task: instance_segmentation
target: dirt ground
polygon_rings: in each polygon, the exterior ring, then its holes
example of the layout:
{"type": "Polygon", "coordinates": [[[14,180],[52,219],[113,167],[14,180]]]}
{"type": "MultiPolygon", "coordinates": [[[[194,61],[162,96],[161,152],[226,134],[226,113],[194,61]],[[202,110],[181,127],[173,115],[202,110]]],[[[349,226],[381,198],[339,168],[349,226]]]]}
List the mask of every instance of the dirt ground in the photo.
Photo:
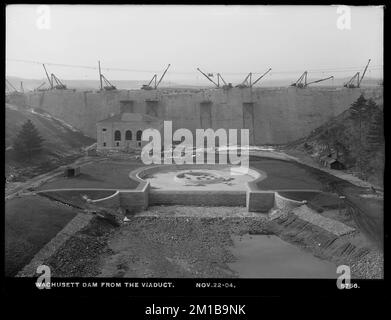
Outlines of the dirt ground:
{"type": "MultiPolygon", "coordinates": [[[[232,218],[217,217],[202,218],[181,216],[173,217],[135,216],[128,222],[117,228],[107,222],[97,219],[92,226],[78,233],[65,244],[64,248],[59,250],[47,263],[51,266],[53,276],[74,276],[125,277],[211,277],[222,278],[236,277],[235,273],[228,268],[227,264],[235,259],[229,249],[233,245],[232,234],[241,235],[248,233],[268,234],[265,217],[232,218]]],[[[231,211],[235,208],[226,208],[231,211]]]]}
{"type": "Polygon", "coordinates": [[[270,222],[266,215],[244,215],[243,208],[225,207],[214,208],[206,207],[197,211],[201,216],[196,216],[194,208],[174,206],[164,208],[160,216],[156,215],[161,207],[152,207],[147,211],[129,217],[129,221],[117,224],[110,220],[96,217],[88,227],[76,233],[45,263],[51,267],[53,276],[62,277],[89,277],[182,278],[210,278],[227,278],[240,276],[228,266],[236,259],[232,252],[235,236],[267,234],[276,235],[285,241],[321,259],[330,261],[336,265],[347,264],[352,266],[352,277],[357,278],[383,278],[383,265],[382,254],[370,247],[361,234],[338,238],[293,216],[270,222]]]}

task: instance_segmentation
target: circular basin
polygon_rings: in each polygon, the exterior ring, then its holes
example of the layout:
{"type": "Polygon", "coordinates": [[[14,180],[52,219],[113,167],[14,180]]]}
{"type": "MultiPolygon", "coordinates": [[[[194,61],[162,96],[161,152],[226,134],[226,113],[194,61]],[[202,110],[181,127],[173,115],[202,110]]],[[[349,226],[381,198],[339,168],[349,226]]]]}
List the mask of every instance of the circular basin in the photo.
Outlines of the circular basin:
{"type": "Polygon", "coordinates": [[[253,180],[261,177],[261,173],[251,169],[242,171],[236,170],[237,168],[231,166],[211,168],[200,168],[196,166],[185,169],[178,167],[171,167],[167,168],[163,166],[156,170],[156,169],[143,175],[142,179],[150,182],[151,189],[168,190],[182,190],[186,191],[191,190],[218,190],[222,191],[233,190],[238,190],[243,191],[247,190],[247,183],[253,180]]]}

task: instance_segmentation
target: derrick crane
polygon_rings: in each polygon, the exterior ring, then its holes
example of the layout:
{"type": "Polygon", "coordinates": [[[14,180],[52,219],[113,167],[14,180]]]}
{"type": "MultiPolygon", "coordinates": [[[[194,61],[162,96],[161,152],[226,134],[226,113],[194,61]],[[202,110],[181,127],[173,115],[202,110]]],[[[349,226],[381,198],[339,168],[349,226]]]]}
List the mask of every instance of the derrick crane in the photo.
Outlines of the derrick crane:
{"type": "Polygon", "coordinates": [[[235,87],[240,88],[245,88],[252,87],[252,73],[250,72],[246,77],[243,82],[235,86],[235,87]]]}
{"type": "Polygon", "coordinates": [[[100,61],[98,61],[99,72],[100,86],[100,90],[104,90],[108,91],[113,90],[117,90],[117,88],[113,85],[110,82],[101,72],[101,70],[100,61]],[[103,86],[103,82],[104,80],[104,84],[103,86]]]}
{"type": "Polygon", "coordinates": [[[54,89],[56,89],[63,90],[68,88],[61,82],[59,78],[57,78],[53,73],[51,74],[52,80],[52,81],[54,89]],[[55,82],[56,84],[53,83],[55,82]]]}
{"type": "Polygon", "coordinates": [[[48,80],[51,88],[52,89],[64,90],[67,89],[66,85],[63,84],[60,79],[55,76],[55,74],[51,73],[51,76],[49,77],[47,70],[44,64],[43,63],[43,67],[44,69],[48,80]]]}
{"type": "Polygon", "coordinates": [[[307,83],[307,73],[309,72],[305,71],[299,78],[296,82],[291,84],[291,86],[296,86],[294,87],[302,88],[306,87],[307,83]]]}
{"type": "Polygon", "coordinates": [[[159,85],[163,79],[166,73],[170,66],[170,64],[168,64],[167,68],[165,70],[159,80],[158,82],[157,79],[157,74],[154,74],[154,75],[150,82],[146,85],[144,84],[141,88],[141,89],[146,90],[152,90],[157,89],[159,85]],[[154,83],[154,85],[152,87],[151,85],[153,81],[154,83]]]}
{"type": "Polygon", "coordinates": [[[225,80],[223,78],[219,72],[217,75],[217,80],[218,88],[220,88],[220,78],[223,84],[222,87],[224,89],[231,89],[233,87],[231,83],[229,83],[227,84],[225,80]]]}
{"type": "Polygon", "coordinates": [[[344,84],[344,87],[349,88],[359,88],[364,77],[368,67],[371,60],[372,59],[369,59],[367,64],[365,68],[361,77],[360,79],[360,72],[357,72],[349,81],[344,84]]]}
{"type": "Polygon", "coordinates": [[[143,84],[141,89],[148,90],[154,90],[152,89],[156,88],[157,80],[157,75],[156,73],[147,85],[143,84]],[[151,84],[154,80],[154,85],[152,88],[151,84]]]}
{"type": "Polygon", "coordinates": [[[291,84],[291,86],[294,86],[298,88],[305,88],[309,85],[315,83],[317,83],[331,79],[335,78],[332,76],[309,82],[307,82],[307,77],[308,73],[306,70],[299,78],[296,82],[291,84]]]}
{"type": "Polygon", "coordinates": [[[217,88],[230,89],[232,88],[232,84],[230,83],[226,83],[226,82],[223,78],[220,73],[217,73],[217,84],[212,78],[211,80],[211,76],[213,76],[213,73],[210,73],[206,74],[198,68],[196,69],[203,75],[217,87],[217,88]],[[220,86],[220,79],[223,84],[224,85],[220,86]]]}
{"type": "Polygon", "coordinates": [[[241,88],[245,88],[252,87],[258,82],[268,73],[273,69],[270,68],[257,79],[253,82],[252,81],[252,73],[249,73],[241,84],[240,84],[235,87],[241,88]]]}

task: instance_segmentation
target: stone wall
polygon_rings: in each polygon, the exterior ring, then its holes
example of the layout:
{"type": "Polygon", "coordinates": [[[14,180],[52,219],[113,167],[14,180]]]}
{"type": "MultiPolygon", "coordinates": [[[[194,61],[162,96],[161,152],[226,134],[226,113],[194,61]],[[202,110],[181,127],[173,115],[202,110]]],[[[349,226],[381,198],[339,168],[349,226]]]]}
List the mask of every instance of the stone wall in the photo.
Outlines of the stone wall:
{"type": "Polygon", "coordinates": [[[271,191],[270,191],[248,190],[246,196],[246,206],[248,211],[251,212],[267,212],[271,209],[272,209],[275,204],[275,192],[271,191]]]}
{"type": "Polygon", "coordinates": [[[246,206],[246,191],[150,191],[149,196],[149,205],[176,205],[199,206],[246,206]]]}

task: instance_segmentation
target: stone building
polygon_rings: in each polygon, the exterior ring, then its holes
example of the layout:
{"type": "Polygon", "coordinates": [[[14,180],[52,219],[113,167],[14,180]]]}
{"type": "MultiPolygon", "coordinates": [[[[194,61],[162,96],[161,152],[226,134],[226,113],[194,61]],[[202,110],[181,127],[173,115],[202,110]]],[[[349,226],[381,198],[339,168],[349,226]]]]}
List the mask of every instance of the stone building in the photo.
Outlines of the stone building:
{"type": "Polygon", "coordinates": [[[121,150],[126,151],[137,148],[141,148],[149,142],[141,140],[143,130],[151,128],[159,130],[162,134],[163,121],[155,117],[145,114],[129,112],[121,109],[121,113],[97,122],[97,150],[121,150]]]}

